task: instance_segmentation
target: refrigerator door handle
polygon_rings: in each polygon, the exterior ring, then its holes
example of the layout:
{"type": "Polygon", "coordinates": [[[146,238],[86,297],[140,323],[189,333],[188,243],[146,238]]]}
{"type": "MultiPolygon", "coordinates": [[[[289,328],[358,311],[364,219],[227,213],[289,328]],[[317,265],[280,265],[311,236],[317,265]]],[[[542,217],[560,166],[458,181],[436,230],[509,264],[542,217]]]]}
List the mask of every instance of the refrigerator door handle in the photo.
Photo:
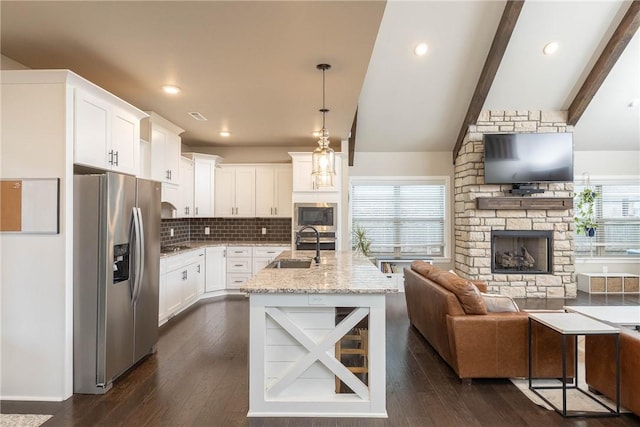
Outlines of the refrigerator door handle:
{"type": "Polygon", "coordinates": [[[144,264],[145,257],[144,232],[144,225],[142,216],[142,212],[140,208],[134,208],[137,209],[138,230],[137,248],[139,255],[137,259],[137,265],[138,273],[136,279],[136,288],[135,301],[136,303],[140,295],[145,271],[144,264]]]}
{"type": "Polygon", "coordinates": [[[130,263],[130,272],[131,272],[129,280],[130,298],[132,305],[135,299],[136,287],[136,282],[138,274],[137,267],[137,259],[138,255],[135,249],[137,242],[137,235],[136,231],[137,227],[137,212],[135,207],[133,207],[132,212],[130,224],[129,239],[130,263]]]}
{"type": "Polygon", "coordinates": [[[132,247],[134,263],[133,262],[134,274],[132,282],[132,292],[131,299],[132,304],[135,304],[137,300],[138,291],[140,280],[140,263],[141,265],[140,256],[141,256],[140,249],[140,233],[139,210],[135,206],[132,210],[133,218],[132,220],[133,224],[132,230],[133,232],[132,247]]]}

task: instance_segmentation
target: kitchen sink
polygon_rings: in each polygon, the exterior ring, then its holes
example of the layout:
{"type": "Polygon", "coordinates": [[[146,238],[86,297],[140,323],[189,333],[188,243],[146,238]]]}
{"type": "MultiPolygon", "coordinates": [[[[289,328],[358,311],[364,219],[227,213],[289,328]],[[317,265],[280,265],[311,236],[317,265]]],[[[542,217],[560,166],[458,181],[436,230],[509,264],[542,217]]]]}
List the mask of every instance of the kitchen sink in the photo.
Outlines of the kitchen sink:
{"type": "Polygon", "coordinates": [[[284,259],[278,260],[272,262],[265,267],[267,268],[310,268],[312,260],[310,259],[284,259]]]}

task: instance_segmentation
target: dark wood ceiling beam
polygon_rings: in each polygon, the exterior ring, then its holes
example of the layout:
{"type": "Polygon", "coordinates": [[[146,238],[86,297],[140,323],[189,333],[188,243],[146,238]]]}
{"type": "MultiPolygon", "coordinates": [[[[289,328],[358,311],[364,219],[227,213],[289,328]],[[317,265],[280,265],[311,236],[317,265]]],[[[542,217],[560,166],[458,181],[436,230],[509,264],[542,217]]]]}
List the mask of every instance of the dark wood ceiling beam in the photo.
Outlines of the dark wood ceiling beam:
{"type": "Polygon", "coordinates": [[[524,4],[524,0],[508,0],[506,4],[499,24],[486,60],[477,84],[467,112],[463,122],[453,150],[453,160],[454,164],[461,147],[465,136],[470,125],[476,122],[486,99],[512,34],[521,11],[524,4]]]}
{"type": "Polygon", "coordinates": [[[568,111],[568,125],[575,126],[626,47],[637,31],[640,26],[640,0],[634,0],[630,5],[625,15],[611,37],[571,104],[568,111]]]}
{"type": "Polygon", "coordinates": [[[353,167],[354,163],[354,156],[355,150],[356,136],[357,122],[358,110],[356,109],[350,132],[350,135],[348,141],[348,165],[353,167]]]}

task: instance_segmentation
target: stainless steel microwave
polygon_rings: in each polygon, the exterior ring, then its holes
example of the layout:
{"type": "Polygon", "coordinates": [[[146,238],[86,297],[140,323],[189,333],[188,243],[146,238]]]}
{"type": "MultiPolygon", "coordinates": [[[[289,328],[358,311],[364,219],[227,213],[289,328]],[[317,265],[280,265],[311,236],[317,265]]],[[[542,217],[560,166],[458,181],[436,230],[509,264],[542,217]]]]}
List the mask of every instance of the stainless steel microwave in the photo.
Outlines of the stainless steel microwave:
{"type": "Polygon", "coordinates": [[[327,232],[337,232],[337,223],[338,209],[336,203],[294,203],[294,225],[297,230],[307,225],[314,226],[318,231],[327,232]]]}

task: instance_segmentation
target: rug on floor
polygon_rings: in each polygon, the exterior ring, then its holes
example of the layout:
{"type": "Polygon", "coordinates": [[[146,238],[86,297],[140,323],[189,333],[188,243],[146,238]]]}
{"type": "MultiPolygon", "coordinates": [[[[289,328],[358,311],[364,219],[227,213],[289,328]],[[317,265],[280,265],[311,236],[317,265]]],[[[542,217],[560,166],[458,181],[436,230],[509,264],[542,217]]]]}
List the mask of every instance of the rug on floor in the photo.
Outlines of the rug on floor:
{"type": "Polygon", "coordinates": [[[23,414],[0,414],[0,426],[5,427],[36,427],[40,426],[52,417],[52,415],[23,414]]]}

